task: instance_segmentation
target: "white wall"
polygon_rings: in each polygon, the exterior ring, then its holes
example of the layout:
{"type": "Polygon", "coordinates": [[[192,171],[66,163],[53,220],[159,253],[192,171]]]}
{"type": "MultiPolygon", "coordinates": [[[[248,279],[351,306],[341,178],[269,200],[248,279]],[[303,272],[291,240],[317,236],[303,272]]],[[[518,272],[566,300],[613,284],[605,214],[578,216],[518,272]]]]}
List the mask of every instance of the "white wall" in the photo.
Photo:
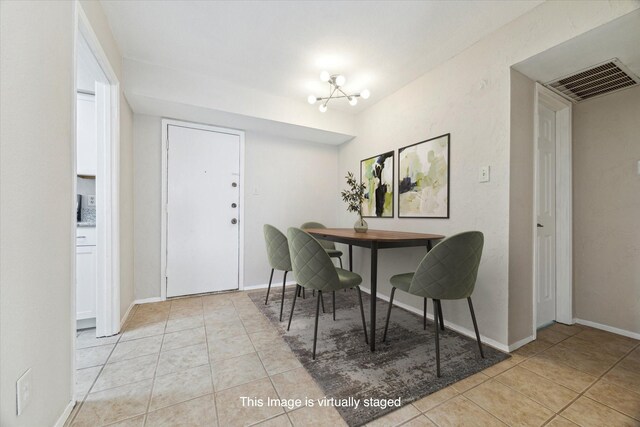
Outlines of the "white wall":
{"type": "MultiPolygon", "coordinates": [[[[339,176],[343,176],[348,170],[357,171],[361,159],[445,133],[451,133],[451,165],[450,202],[451,220],[375,219],[369,221],[370,228],[382,228],[439,233],[447,235],[470,229],[482,230],[485,235],[485,247],[476,288],[473,296],[481,333],[499,344],[508,345],[508,311],[531,310],[531,307],[509,306],[508,291],[509,237],[510,135],[510,66],[542,51],[637,8],[638,2],[585,2],[578,8],[567,2],[546,2],[477,43],[470,48],[391,95],[359,115],[356,139],[341,146],[339,154],[339,176]],[[478,183],[478,168],[484,165],[491,165],[491,183],[478,183]]],[[[379,290],[387,295],[391,291],[387,281],[392,274],[414,270],[423,251],[384,250],[379,257],[379,290]]],[[[445,319],[472,330],[468,308],[464,302],[443,302],[445,319]]],[[[368,276],[368,251],[358,251],[356,269],[368,276]]],[[[355,219],[345,211],[343,204],[339,204],[339,225],[351,226],[355,219]]],[[[399,295],[399,300],[421,307],[420,299],[399,295]]],[[[342,179],[338,188],[344,187],[342,179]]]]}
{"type": "MultiPolygon", "coordinates": [[[[244,209],[244,286],[251,286],[268,283],[270,269],[267,262],[262,226],[268,222],[286,232],[286,228],[314,220],[330,225],[335,224],[335,207],[338,194],[335,190],[337,183],[337,148],[329,145],[287,139],[249,131],[245,135],[245,199],[242,205],[244,209]]],[[[161,272],[160,261],[161,212],[161,117],[135,114],[134,119],[134,157],[135,267],[136,299],[160,297],[161,272]]],[[[274,280],[281,280],[281,275],[274,275],[274,280]]]]}
{"type": "Polygon", "coordinates": [[[640,134],[640,88],[634,88],[577,104],[573,108],[573,155],[574,269],[574,302],[576,318],[640,334],[640,225],[640,176],[637,169],[640,158],[640,144],[638,138],[640,134]]]}
{"type": "Polygon", "coordinates": [[[65,409],[72,398],[71,369],[71,306],[74,233],[73,220],[73,181],[74,87],[74,2],[11,2],[1,1],[0,6],[0,262],[0,426],[52,426],[65,409]],[[32,371],[32,401],[20,417],[16,416],[15,381],[30,367],[32,371]]]}
{"type": "MultiPolygon", "coordinates": [[[[75,197],[73,193],[74,171],[74,40],[76,17],[76,2],[2,2],[0,6],[1,99],[0,110],[1,167],[0,192],[0,355],[0,424],[10,426],[49,426],[55,424],[72,400],[72,298],[76,289],[72,286],[75,252],[75,197]],[[28,369],[32,369],[32,401],[19,418],[15,414],[15,380],[28,369]]],[[[132,113],[125,99],[121,96],[121,241],[121,309],[123,314],[133,300],[132,216],[132,113]]],[[[121,59],[99,2],[81,2],[82,6],[117,75],[121,78],[121,59]]]]}

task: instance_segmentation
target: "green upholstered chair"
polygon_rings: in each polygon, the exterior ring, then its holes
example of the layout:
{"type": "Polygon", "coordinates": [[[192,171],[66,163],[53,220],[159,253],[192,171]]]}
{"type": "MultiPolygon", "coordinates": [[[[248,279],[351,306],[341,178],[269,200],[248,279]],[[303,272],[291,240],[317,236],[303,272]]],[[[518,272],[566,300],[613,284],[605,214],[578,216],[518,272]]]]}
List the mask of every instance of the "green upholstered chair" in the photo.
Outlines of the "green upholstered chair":
{"type": "Polygon", "coordinates": [[[267,252],[268,259],[271,269],[269,283],[265,300],[265,305],[267,304],[274,272],[276,270],[284,271],[282,298],[280,313],[280,321],[282,321],[284,299],[287,273],[292,270],[287,237],[275,227],[266,223],[263,228],[267,252]]]}
{"type": "Polygon", "coordinates": [[[395,290],[399,289],[413,295],[433,300],[437,367],[437,376],[440,377],[439,330],[438,323],[442,321],[440,300],[446,300],[467,299],[481,356],[484,357],[481,341],[471,299],[471,295],[474,289],[483,248],[484,238],[482,233],[478,231],[469,231],[452,236],[443,240],[430,250],[420,263],[415,273],[406,273],[392,276],[390,280],[392,289],[383,338],[383,342],[386,338],[395,290]]]}
{"type": "MultiPolygon", "coordinates": [[[[335,267],[326,251],[319,241],[301,229],[295,228],[289,228],[287,232],[293,270],[298,286],[317,290],[316,312],[313,347],[313,358],[315,360],[319,312],[323,292],[333,292],[333,317],[335,321],[335,291],[343,289],[356,288],[358,292],[362,321],[366,343],[368,339],[361,294],[359,285],[362,281],[361,276],[350,271],[335,267]]],[[[299,292],[295,292],[287,330],[289,330],[295,306],[296,298],[299,292]]]]}
{"type": "MultiPolygon", "coordinates": [[[[336,249],[334,242],[329,241],[325,240],[317,239],[330,257],[333,258],[338,258],[340,266],[340,268],[343,268],[343,264],[342,259],[343,252],[336,249]]],[[[299,227],[303,230],[315,228],[320,229],[328,228],[321,223],[315,222],[307,222],[303,224],[299,227]]]]}

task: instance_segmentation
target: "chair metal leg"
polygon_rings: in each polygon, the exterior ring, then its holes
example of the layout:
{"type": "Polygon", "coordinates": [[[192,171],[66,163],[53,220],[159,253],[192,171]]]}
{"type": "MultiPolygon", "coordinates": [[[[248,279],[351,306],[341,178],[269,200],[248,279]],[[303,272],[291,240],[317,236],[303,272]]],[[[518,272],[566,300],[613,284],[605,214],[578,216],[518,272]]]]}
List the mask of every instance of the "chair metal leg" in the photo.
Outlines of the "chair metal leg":
{"type": "Polygon", "coordinates": [[[386,340],[387,332],[390,318],[391,310],[393,303],[394,296],[396,288],[392,287],[387,315],[384,332],[382,341],[385,342],[386,340]]]}
{"type": "Polygon", "coordinates": [[[296,292],[294,292],[294,296],[291,309],[290,316],[287,328],[287,331],[289,331],[293,314],[296,300],[297,296],[297,292],[299,287],[301,287],[298,283],[296,286],[296,292]]]}
{"type": "Polygon", "coordinates": [[[265,306],[268,302],[268,299],[271,285],[274,272],[274,271],[273,267],[271,270],[270,277],[269,281],[268,288],[265,301],[265,306]]]}
{"type": "Polygon", "coordinates": [[[443,313],[442,309],[441,300],[437,300],[438,306],[438,312],[440,329],[443,331],[445,330],[443,317],[443,313]]]}
{"type": "Polygon", "coordinates": [[[360,305],[361,316],[362,320],[364,333],[365,337],[365,343],[368,344],[368,336],[365,318],[362,299],[361,291],[359,286],[356,287],[356,288],[358,292],[359,301],[360,305]]]}
{"type": "Polygon", "coordinates": [[[423,303],[423,329],[426,330],[427,320],[427,299],[425,296],[423,303]]]}
{"type": "Polygon", "coordinates": [[[335,314],[336,310],[335,301],[335,291],[332,291],[332,303],[333,319],[335,322],[335,314]]]}
{"type": "Polygon", "coordinates": [[[476,337],[480,352],[482,358],[484,358],[483,350],[478,327],[473,307],[471,299],[471,297],[467,298],[472,318],[474,326],[476,337]]]}
{"type": "Polygon", "coordinates": [[[318,325],[319,316],[320,302],[322,298],[322,292],[318,290],[318,295],[316,307],[315,327],[314,332],[313,353],[313,357],[312,355],[313,360],[315,360],[317,339],[318,325]]]}
{"type": "Polygon", "coordinates": [[[440,357],[439,340],[438,311],[438,303],[433,299],[434,311],[435,336],[436,352],[437,375],[437,377],[441,377],[440,366],[440,357]]]}
{"type": "Polygon", "coordinates": [[[282,321],[283,312],[284,300],[285,295],[286,283],[287,271],[285,271],[283,281],[283,286],[282,293],[281,304],[280,315],[279,320],[282,321]]]}
{"type": "Polygon", "coordinates": [[[341,257],[338,257],[340,266],[340,268],[343,268],[343,264],[342,259],[341,257]]]}
{"type": "Polygon", "coordinates": [[[303,287],[302,290],[302,295],[303,299],[306,299],[306,295],[305,290],[307,289],[303,287]]]}
{"type": "Polygon", "coordinates": [[[322,312],[326,314],[325,309],[323,297],[321,291],[318,291],[320,300],[322,305],[322,312]]]}

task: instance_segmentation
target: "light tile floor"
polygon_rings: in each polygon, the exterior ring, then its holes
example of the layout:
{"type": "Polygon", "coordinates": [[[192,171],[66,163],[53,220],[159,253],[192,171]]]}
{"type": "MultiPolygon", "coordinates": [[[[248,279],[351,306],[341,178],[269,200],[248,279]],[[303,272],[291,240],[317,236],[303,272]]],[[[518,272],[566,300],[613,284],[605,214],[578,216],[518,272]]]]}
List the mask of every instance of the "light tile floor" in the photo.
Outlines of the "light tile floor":
{"type": "MultiPolygon", "coordinates": [[[[79,426],[227,426],[246,425],[275,426],[345,426],[336,409],[315,407],[247,407],[242,405],[241,396],[286,399],[323,397],[322,391],[301,365],[274,328],[243,292],[187,298],[137,306],[120,335],[96,340],[94,330],[79,332],[77,338],[77,363],[76,406],[66,425],[79,426]]],[[[513,357],[374,421],[368,426],[541,426],[640,426],[640,341],[585,327],[556,324],[539,332],[538,339],[513,353],[513,357]]]]}

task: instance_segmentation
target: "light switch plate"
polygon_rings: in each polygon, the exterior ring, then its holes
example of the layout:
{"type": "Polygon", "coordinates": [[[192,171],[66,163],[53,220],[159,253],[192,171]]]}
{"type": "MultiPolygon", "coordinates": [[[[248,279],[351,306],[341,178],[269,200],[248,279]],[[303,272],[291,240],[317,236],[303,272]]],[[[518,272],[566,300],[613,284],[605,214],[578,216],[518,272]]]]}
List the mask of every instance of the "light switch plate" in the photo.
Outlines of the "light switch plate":
{"type": "Polygon", "coordinates": [[[481,166],[479,170],[479,182],[489,182],[490,180],[490,166],[481,166]]]}
{"type": "Polygon", "coordinates": [[[31,373],[31,369],[29,369],[17,380],[16,387],[16,404],[17,416],[21,415],[24,410],[27,406],[30,400],[31,394],[31,382],[32,378],[31,373]]]}
{"type": "Polygon", "coordinates": [[[96,205],[96,196],[94,195],[89,195],[88,197],[87,206],[91,207],[95,207],[96,205]]]}

